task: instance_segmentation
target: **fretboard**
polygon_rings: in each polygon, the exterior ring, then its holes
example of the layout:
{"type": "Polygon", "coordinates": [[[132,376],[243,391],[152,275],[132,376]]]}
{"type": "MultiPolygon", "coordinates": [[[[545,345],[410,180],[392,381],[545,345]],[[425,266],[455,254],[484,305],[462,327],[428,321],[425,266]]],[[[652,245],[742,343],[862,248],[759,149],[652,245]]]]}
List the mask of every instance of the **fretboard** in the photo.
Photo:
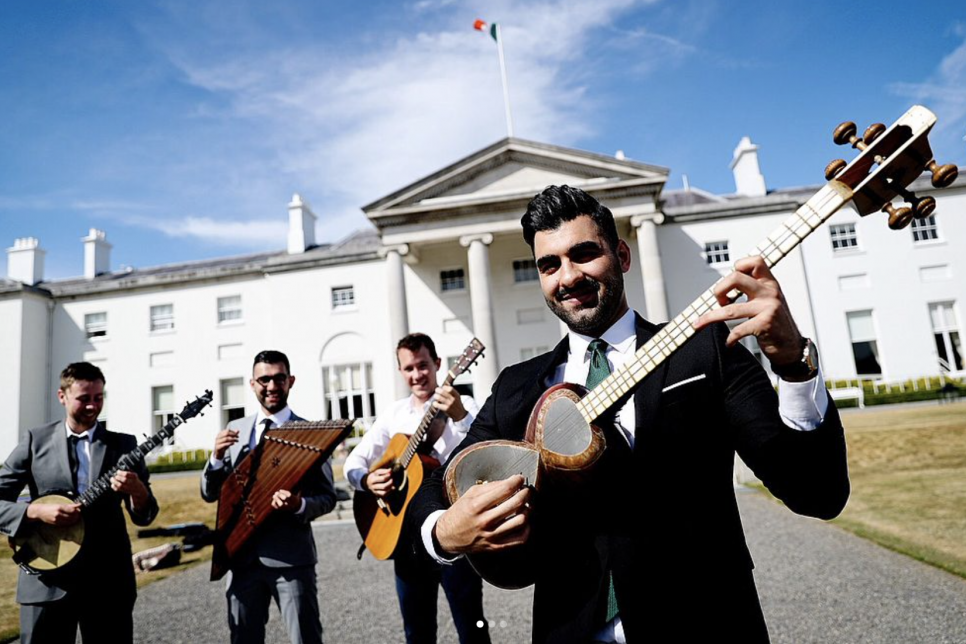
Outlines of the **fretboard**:
{"type": "Polygon", "coordinates": [[[175,415],[159,432],[148,438],[134,449],[122,456],[114,466],[91,483],[85,492],[78,497],[77,501],[86,509],[103,495],[111,490],[110,480],[118,470],[131,471],[149,453],[173,435],[176,428],[185,422],[179,415],[175,415]]]}
{"type": "MultiPolygon", "coordinates": [[[[433,397],[430,402],[430,407],[424,415],[417,429],[408,442],[407,447],[399,461],[401,468],[407,468],[423,441],[428,430],[434,419],[444,413],[432,406],[433,397]]],[[[457,376],[450,370],[441,386],[444,387],[451,386],[457,376]]]]}
{"type": "MultiPolygon", "coordinates": [[[[604,414],[638,385],[644,378],[658,367],[695,333],[693,322],[696,318],[721,306],[714,294],[714,284],[655,334],[650,340],[637,350],[630,360],[612,373],[576,405],[587,422],[592,422],[604,414]]],[[[824,186],[764,240],[748,256],[761,256],[770,269],[778,263],[852,198],[852,191],[841,183],[834,181],[824,186]]],[[[732,303],[742,294],[733,289],[727,296],[732,303]]]]}

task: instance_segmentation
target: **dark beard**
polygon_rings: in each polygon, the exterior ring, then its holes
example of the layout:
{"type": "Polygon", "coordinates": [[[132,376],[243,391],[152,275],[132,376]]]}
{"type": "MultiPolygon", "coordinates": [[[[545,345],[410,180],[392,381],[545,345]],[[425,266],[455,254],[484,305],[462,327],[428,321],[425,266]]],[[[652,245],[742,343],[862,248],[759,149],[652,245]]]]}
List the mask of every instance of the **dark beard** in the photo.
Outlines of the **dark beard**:
{"type": "Polygon", "coordinates": [[[609,328],[614,321],[614,316],[623,299],[623,281],[621,273],[607,277],[604,281],[605,291],[600,295],[600,282],[591,278],[586,278],[572,289],[559,289],[553,298],[545,298],[548,305],[552,312],[567,325],[570,330],[586,336],[597,337],[609,328]],[[565,309],[558,300],[569,292],[581,291],[590,288],[594,289],[598,294],[598,301],[594,309],[586,308],[575,311],[565,309]]]}

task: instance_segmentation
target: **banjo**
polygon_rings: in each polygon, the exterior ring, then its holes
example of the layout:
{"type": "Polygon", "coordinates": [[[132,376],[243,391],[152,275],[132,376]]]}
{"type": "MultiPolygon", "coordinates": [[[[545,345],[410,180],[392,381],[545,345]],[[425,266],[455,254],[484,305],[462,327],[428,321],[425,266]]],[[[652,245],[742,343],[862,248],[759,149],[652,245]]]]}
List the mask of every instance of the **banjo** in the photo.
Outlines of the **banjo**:
{"type": "MultiPolygon", "coordinates": [[[[623,403],[642,381],[696,333],[690,320],[720,307],[713,285],[639,348],[631,359],[591,390],[567,382],[549,388],[538,401],[530,417],[524,441],[484,441],[471,446],[452,459],[445,474],[445,492],[451,504],[474,485],[522,474],[528,484],[548,494],[563,494],[568,484],[578,484],[591,474],[605,447],[603,432],[593,424],[623,403]]],[[[920,198],[906,188],[928,170],[934,188],[948,188],[958,177],[958,168],[952,164],[940,165],[934,160],[927,136],[937,120],[935,114],[921,106],[914,106],[889,128],[879,122],[870,126],[858,138],[856,124],[845,121],[833,131],[833,141],[839,145],[850,145],[861,152],[850,164],[840,159],[830,162],[825,171],[826,184],[749,254],[761,257],[771,269],[850,201],[860,216],[866,216],[881,211],[888,216],[888,226],[895,231],[907,227],[914,218],[924,219],[935,212],[936,200],[930,196],[920,198]],[[896,197],[907,204],[897,207],[891,203],[896,197]]],[[[503,552],[468,554],[468,559],[483,579],[498,587],[514,589],[534,583],[532,537],[526,545],[503,552]]],[[[742,294],[733,288],[727,295],[728,302],[735,302],[742,294]]]]}
{"type": "MultiPolygon", "coordinates": [[[[13,550],[13,561],[29,574],[34,575],[59,569],[74,559],[83,546],[85,532],[83,514],[81,521],[68,526],[55,526],[40,522],[32,524],[26,534],[9,538],[10,545],[13,550]]],[[[130,470],[151,451],[173,436],[175,428],[199,414],[213,399],[212,391],[206,390],[204,394],[188,404],[161,429],[131,451],[121,456],[116,465],[111,468],[90,484],[84,493],[76,496],[71,492],[52,492],[32,500],[31,503],[62,505],[78,503],[83,511],[112,490],[110,480],[118,470],[130,470]]]]}

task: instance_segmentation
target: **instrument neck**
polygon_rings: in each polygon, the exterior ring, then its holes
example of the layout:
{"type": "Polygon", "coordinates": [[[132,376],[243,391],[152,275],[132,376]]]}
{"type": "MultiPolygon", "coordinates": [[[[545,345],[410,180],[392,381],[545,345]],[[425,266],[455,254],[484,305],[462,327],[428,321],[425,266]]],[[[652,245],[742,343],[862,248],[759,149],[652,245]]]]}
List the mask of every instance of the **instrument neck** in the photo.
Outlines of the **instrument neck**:
{"type": "MultiPolygon", "coordinates": [[[[704,314],[721,307],[712,286],[657,332],[649,341],[639,348],[630,360],[612,373],[576,405],[589,424],[606,413],[613,407],[626,399],[627,395],[649,374],[655,370],[695,333],[692,321],[704,314]]],[[[761,256],[770,269],[777,264],[846,203],[851,199],[852,191],[841,182],[831,181],[790,216],[748,256],[761,256]]],[[[728,302],[735,302],[742,294],[734,289],[727,294],[728,302]]]]}
{"type": "MultiPolygon", "coordinates": [[[[427,432],[433,421],[438,417],[445,413],[433,407],[432,403],[435,399],[435,396],[430,398],[430,406],[422,418],[418,427],[411,437],[399,461],[400,466],[404,468],[408,467],[424,440],[427,432]]],[[[457,376],[450,370],[443,382],[440,386],[444,387],[451,386],[457,376]]]]}
{"type": "Polygon", "coordinates": [[[185,422],[180,415],[175,415],[160,431],[149,437],[135,448],[123,455],[118,460],[116,464],[90,484],[83,494],[79,495],[76,501],[84,508],[89,507],[105,494],[111,490],[110,480],[118,470],[132,470],[149,453],[168,439],[172,437],[176,428],[185,422]]]}

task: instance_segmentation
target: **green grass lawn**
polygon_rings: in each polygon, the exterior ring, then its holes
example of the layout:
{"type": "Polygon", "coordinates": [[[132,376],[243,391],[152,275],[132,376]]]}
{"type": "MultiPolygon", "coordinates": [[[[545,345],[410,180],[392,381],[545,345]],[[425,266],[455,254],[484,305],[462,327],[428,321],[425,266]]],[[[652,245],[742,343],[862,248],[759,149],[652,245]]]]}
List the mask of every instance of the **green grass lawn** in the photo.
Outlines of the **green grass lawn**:
{"type": "Polygon", "coordinates": [[[966,577],[966,422],[966,403],[901,407],[882,411],[851,412],[843,415],[848,443],[852,493],[849,503],[836,524],[882,545],[966,577]]]}

